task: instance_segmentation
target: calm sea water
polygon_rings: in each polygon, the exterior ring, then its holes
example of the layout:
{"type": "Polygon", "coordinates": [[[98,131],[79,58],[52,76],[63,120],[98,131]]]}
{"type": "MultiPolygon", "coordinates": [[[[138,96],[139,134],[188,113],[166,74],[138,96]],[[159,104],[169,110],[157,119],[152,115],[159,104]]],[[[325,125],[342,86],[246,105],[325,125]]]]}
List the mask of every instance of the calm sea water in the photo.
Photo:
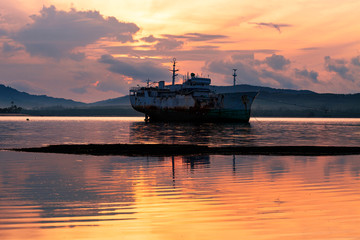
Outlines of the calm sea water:
{"type": "Polygon", "coordinates": [[[0,155],[0,239],[127,239],[287,239],[360,239],[360,156],[303,157],[275,156],[193,156],[157,158],[153,157],[132,158],[118,156],[102,157],[75,155],[21,153],[2,151],[0,155]]]}
{"type": "Polygon", "coordinates": [[[0,117],[0,148],[40,146],[51,144],[92,143],[161,143],[198,144],[215,146],[234,145],[308,145],[345,146],[360,146],[360,119],[322,119],[276,118],[252,118],[250,124],[236,124],[232,123],[220,124],[213,123],[197,124],[175,123],[145,123],[143,118],[104,117],[0,117]]]}
{"type": "MultiPolygon", "coordinates": [[[[0,150],[0,239],[97,239],[269,239],[360,239],[360,156],[229,156],[213,155],[161,157],[96,156],[13,152],[0,150]]],[[[360,146],[360,119],[254,119],[248,124],[145,124],[142,118],[54,118],[30,117],[5,117],[0,119],[0,148],[5,148],[67,143],[191,143],[215,145],[316,145],[360,146]]]]}

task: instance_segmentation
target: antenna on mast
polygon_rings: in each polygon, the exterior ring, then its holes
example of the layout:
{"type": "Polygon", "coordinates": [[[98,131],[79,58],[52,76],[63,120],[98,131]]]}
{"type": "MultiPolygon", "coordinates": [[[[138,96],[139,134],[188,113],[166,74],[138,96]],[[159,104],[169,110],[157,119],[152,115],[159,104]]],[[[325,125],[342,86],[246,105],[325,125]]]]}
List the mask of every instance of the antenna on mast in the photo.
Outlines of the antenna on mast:
{"type": "Polygon", "coordinates": [[[175,77],[179,75],[175,73],[180,70],[175,68],[177,67],[175,67],[176,65],[176,58],[173,58],[173,69],[169,71],[172,71],[173,75],[172,76],[172,85],[176,84],[175,83],[175,77]]]}
{"type": "Polygon", "coordinates": [[[234,73],[233,74],[234,79],[233,80],[233,84],[235,87],[236,83],[236,78],[237,74],[236,73],[237,69],[233,69],[234,73]]]}

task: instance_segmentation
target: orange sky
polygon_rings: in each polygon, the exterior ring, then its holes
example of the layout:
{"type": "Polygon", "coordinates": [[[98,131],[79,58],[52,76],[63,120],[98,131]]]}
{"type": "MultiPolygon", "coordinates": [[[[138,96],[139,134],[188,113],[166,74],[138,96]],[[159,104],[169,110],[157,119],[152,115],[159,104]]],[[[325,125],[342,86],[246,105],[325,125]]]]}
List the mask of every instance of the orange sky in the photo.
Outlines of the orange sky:
{"type": "Polygon", "coordinates": [[[170,80],[170,62],[173,57],[177,58],[181,74],[192,72],[209,75],[215,85],[232,84],[231,69],[238,68],[238,82],[248,84],[280,88],[305,89],[321,92],[346,93],[360,93],[360,25],[357,19],[360,2],[353,0],[336,1],[330,0],[311,1],[307,0],[291,1],[277,0],[243,1],[225,0],[191,1],[137,0],[127,1],[105,0],[80,0],[75,2],[66,0],[43,1],[35,0],[18,0],[0,3],[0,83],[28,92],[89,102],[126,95],[129,87],[142,83],[148,78],[154,81],[170,80]]]}

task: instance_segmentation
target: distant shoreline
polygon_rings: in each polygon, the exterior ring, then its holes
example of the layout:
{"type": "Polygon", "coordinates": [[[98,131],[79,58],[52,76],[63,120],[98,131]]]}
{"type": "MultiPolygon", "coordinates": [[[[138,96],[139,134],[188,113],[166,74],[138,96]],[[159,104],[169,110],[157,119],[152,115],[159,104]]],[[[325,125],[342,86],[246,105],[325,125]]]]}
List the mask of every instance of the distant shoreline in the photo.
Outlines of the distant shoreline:
{"type": "Polygon", "coordinates": [[[3,116],[29,116],[31,115],[25,114],[11,113],[0,113],[0,117],[3,116]]]}
{"type": "MultiPolygon", "coordinates": [[[[98,114],[88,115],[85,114],[81,115],[82,114],[75,115],[77,114],[69,115],[65,115],[57,114],[59,115],[54,115],[48,114],[50,115],[43,114],[45,115],[18,114],[0,114],[0,117],[5,116],[11,116],[18,117],[16,116],[23,117],[112,117],[116,118],[121,117],[135,117],[133,118],[144,117],[145,119],[145,115],[141,114],[131,115],[120,115],[122,114],[114,115],[110,115],[112,114],[106,115],[96,115],[98,114]]],[[[359,119],[360,117],[360,116],[325,116],[321,117],[317,116],[310,116],[312,117],[306,116],[269,116],[266,115],[262,116],[251,116],[250,119],[263,118],[267,118],[282,119],[280,118],[289,119],[293,119],[297,118],[304,119],[321,119],[319,118],[328,119],[359,119]]]]}
{"type": "Polygon", "coordinates": [[[290,156],[321,156],[344,155],[360,155],[360,147],[327,146],[235,146],[213,147],[197,145],[165,144],[75,144],[73,145],[51,145],[43,147],[27,148],[21,148],[3,149],[12,151],[25,152],[54,153],[70,154],[91,155],[105,156],[110,155],[137,156],[170,156],[193,155],[267,155],[290,156]]]}

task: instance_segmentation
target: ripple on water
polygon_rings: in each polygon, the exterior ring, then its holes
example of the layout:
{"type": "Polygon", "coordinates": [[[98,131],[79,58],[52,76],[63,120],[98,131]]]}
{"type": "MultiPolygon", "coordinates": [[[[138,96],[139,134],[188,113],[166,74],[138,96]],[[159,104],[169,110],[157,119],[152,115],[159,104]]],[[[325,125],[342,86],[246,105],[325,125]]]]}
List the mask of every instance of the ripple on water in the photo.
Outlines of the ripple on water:
{"type": "Polygon", "coordinates": [[[102,156],[82,156],[59,154],[24,153],[0,151],[0,239],[23,239],[27,238],[40,239],[62,239],[69,237],[79,239],[112,239],[116,238],[147,239],[294,239],[351,239],[355,236],[360,236],[358,217],[360,213],[360,165],[359,156],[209,156],[142,157],[102,156]]]}

